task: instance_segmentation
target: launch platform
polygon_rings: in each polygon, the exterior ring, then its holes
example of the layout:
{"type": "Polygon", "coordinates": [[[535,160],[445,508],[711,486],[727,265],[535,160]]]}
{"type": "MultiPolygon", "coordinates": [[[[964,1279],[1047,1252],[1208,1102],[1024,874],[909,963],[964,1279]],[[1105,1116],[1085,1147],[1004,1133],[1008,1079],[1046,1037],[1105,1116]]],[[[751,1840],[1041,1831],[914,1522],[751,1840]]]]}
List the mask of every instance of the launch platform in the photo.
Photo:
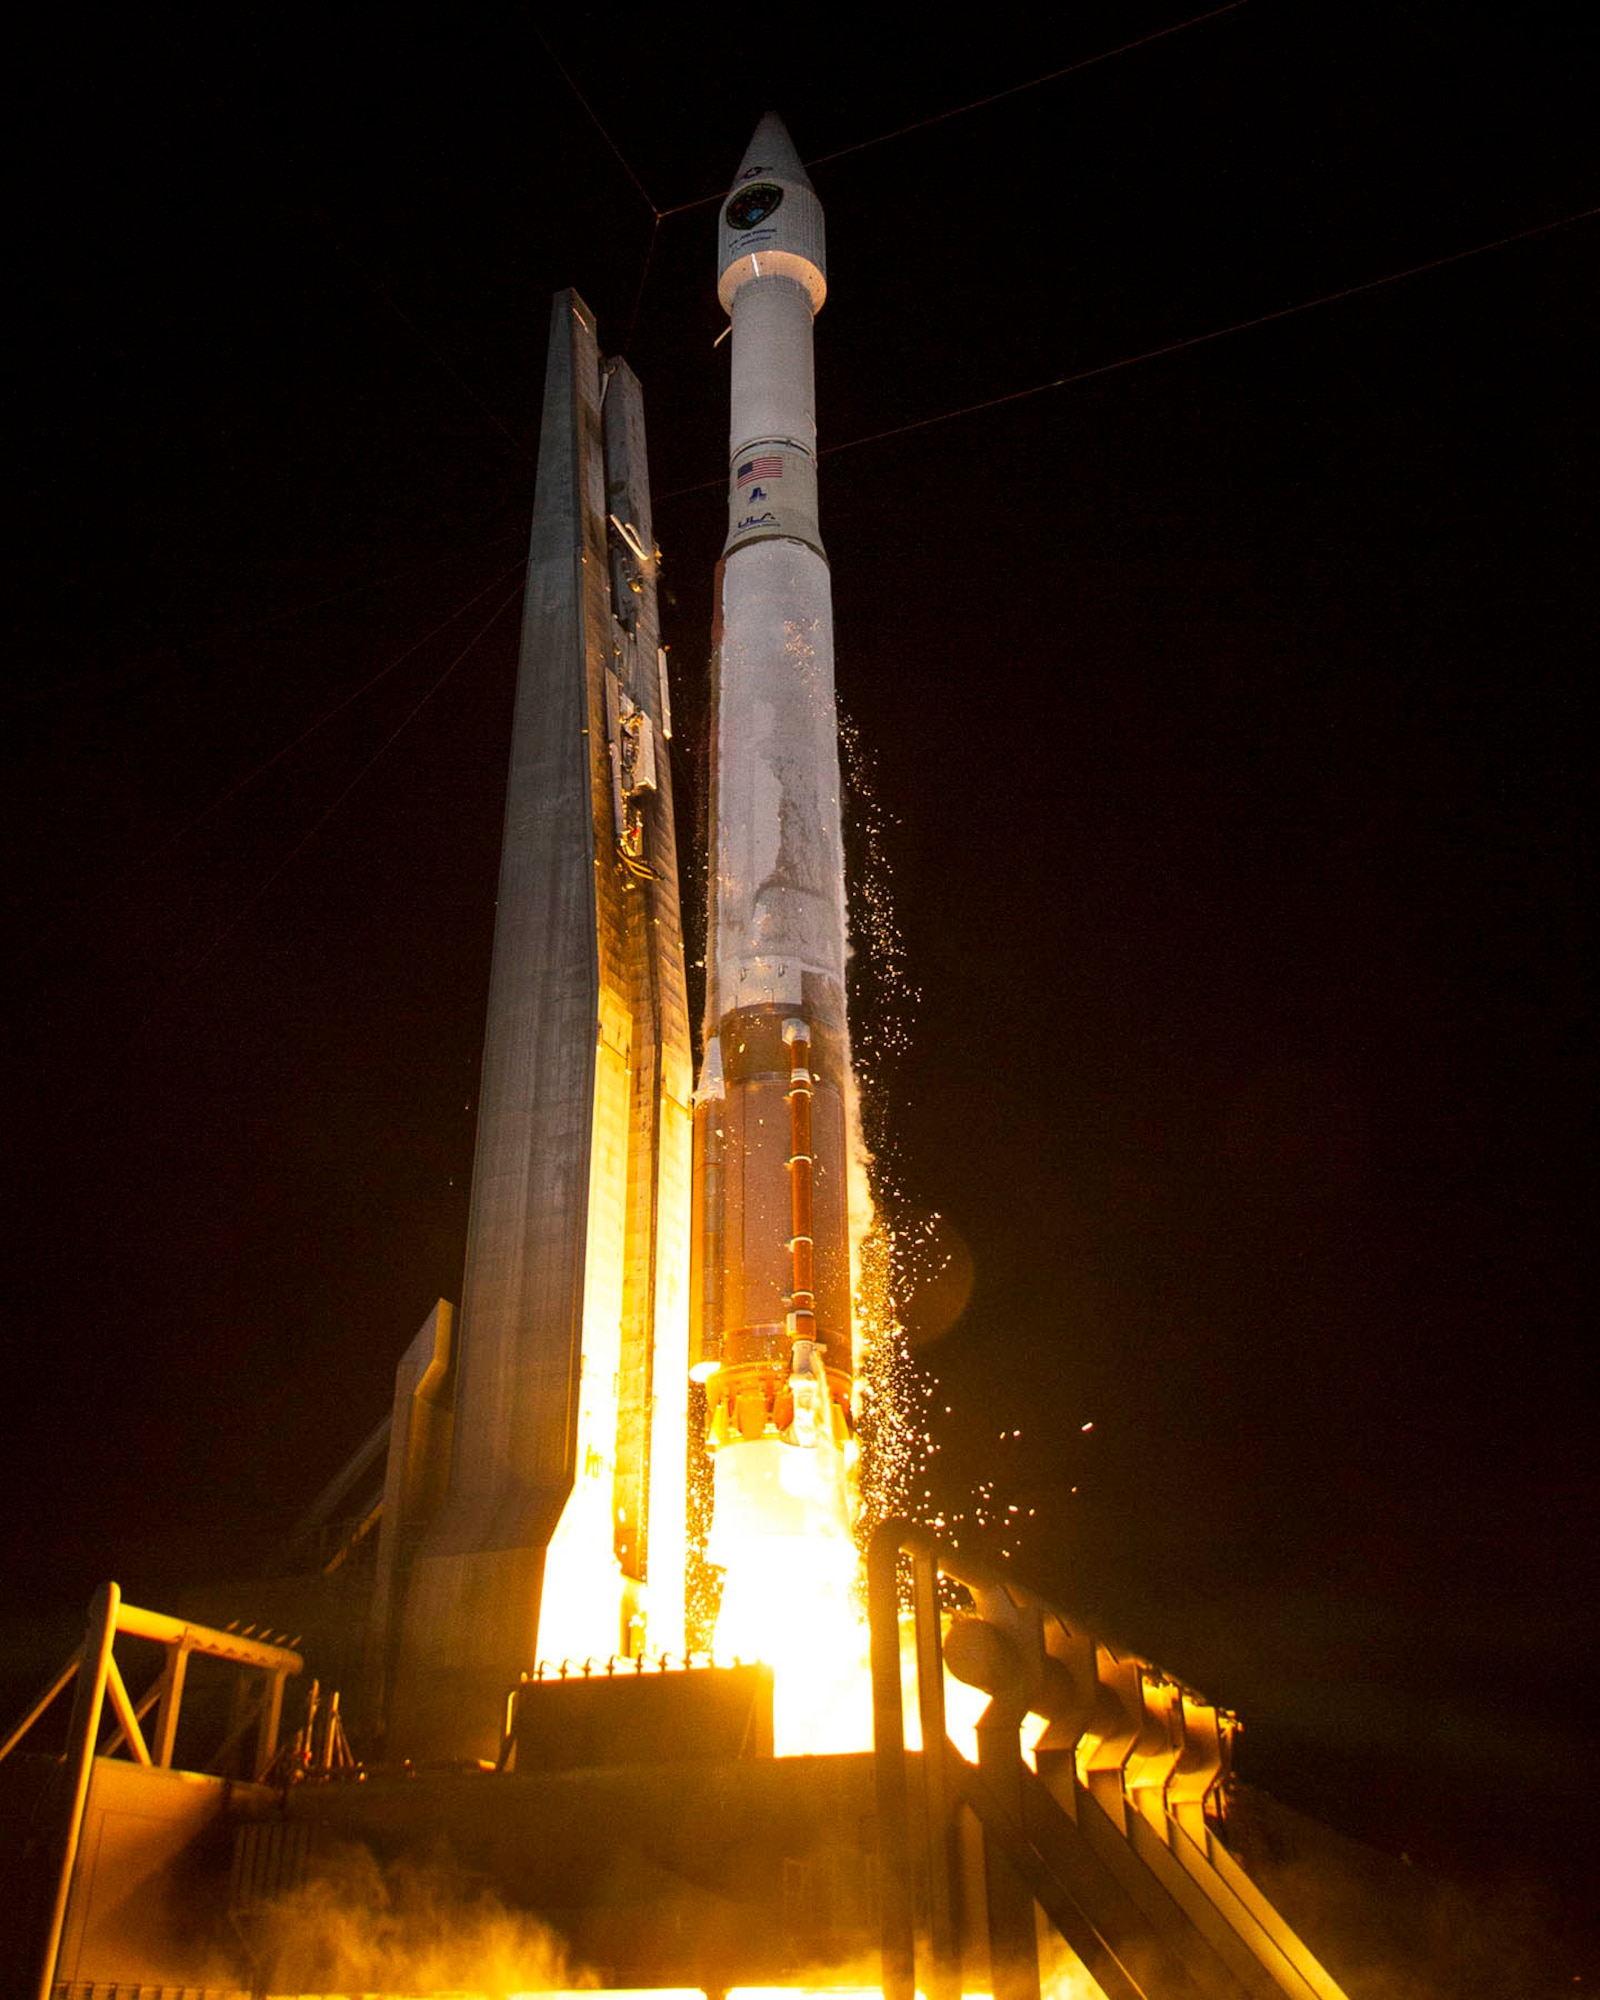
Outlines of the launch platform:
{"type": "Polygon", "coordinates": [[[1229,1852],[1224,1835],[1233,1717],[1147,1662],[1107,1644],[1056,1608],[902,1522],[879,1530],[869,1558],[874,1749],[852,1756],[774,1757],[770,1672],[760,1667],[654,1669],[618,1660],[508,1689],[499,1758],[485,1767],[361,1769],[348,1754],[335,1705],[280,1743],[285,1686],[301,1665],[290,1650],[124,1606],[113,1585],[97,1596],[83,1646],[0,1747],[0,1856],[19,1893],[6,1906],[7,2000],[67,2000],[137,1983],[142,1999],[341,1990],[311,1985],[317,1940],[284,1932],[309,1888],[348,1881],[352,1855],[375,1881],[447,1877],[459,1899],[534,1918],[574,1984],[600,1989],[875,1988],[886,1998],[1037,2000],[1053,1976],[1117,2000],[1343,2000],[1340,1987],[1229,1852]],[[188,1661],[217,1659],[241,1678],[226,1735],[200,1770],[176,1768],[188,1661]],[[64,1757],[14,1754],[69,1684],[75,1699],[64,1757]],[[969,1756],[946,1726],[951,1694],[967,1688],[987,1696],[969,1756]],[[118,1637],[161,1648],[156,1678],[136,1696],[115,1652],[118,1637]],[[941,1610],[954,1584],[971,1609],[941,1610]]]}

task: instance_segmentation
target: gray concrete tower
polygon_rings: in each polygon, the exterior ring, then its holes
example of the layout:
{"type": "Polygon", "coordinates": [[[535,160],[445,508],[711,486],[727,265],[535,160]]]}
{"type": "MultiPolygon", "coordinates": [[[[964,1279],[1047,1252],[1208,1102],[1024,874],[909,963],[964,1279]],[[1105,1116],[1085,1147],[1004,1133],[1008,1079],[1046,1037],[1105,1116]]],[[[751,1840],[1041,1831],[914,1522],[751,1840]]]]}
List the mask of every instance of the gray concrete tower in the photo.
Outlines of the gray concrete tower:
{"type": "Polygon", "coordinates": [[[622,362],[600,362],[593,317],[573,292],[554,299],[508,789],[456,1379],[450,1490],[401,1582],[404,1603],[388,1729],[390,1753],[417,1758],[486,1755],[503,1694],[537,1659],[683,1648],[690,1056],[667,745],[671,719],[656,617],[656,569],[639,383],[622,362]]]}

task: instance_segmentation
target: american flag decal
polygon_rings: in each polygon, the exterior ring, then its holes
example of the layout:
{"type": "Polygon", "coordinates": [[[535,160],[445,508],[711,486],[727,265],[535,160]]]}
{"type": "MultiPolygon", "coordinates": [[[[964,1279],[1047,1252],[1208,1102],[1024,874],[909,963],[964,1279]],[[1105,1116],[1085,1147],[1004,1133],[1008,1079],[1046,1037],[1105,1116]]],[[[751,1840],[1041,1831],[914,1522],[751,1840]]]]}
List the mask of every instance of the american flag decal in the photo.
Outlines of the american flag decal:
{"type": "Polygon", "coordinates": [[[755,457],[739,466],[736,471],[736,484],[741,487],[756,480],[782,478],[782,454],[769,454],[755,457]]]}

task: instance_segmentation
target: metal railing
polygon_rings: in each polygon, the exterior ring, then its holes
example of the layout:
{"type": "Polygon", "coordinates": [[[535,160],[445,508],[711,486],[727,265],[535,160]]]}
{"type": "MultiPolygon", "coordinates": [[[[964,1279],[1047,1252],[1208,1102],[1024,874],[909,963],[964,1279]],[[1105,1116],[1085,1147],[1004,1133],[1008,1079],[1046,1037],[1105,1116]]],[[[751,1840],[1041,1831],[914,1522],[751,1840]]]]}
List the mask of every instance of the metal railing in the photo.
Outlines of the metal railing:
{"type": "Polygon", "coordinates": [[[1199,2000],[1344,2000],[1343,1992],[1217,1838],[1237,1718],[1147,1661],[1112,1646],[1028,1588],[946,1547],[930,1530],[892,1520],[874,1532],[867,1564],[881,1879],[882,1984],[886,2000],[960,2000],[962,1973],[962,1819],[969,1812],[981,1836],[984,1914],[994,2000],[1040,2000],[1037,1904],[1110,2000],[1192,1995],[1199,2000]],[[977,1728],[977,1764],[963,1757],[946,1735],[945,1670],[991,1697],[977,1728]],[[902,1687],[901,1570],[908,1557],[921,1756],[906,1750],[902,1687]],[[940,1606],[941,1575],[967,1587],[975,1610],[945,1623],[940,1606]],[[1046,1723],[1027,1763],[1019,1731],[1030,1714],[1046,1723]]]}
{"type": "Polygon", "coordinates": [[[0,1762],[12,1752],[70,1684],[76,1683],[64,1757],[67,1797],[65,1833],[38,1973],[38,2000],[50,2000],[96,1758],[125,1750],[131,1761],[150,1769],[170,1769],[189,1661],[196,1654],[215,1657],[261,1676],[261,1683],[211,1763],[226,1764],[254,1728],[256,1739],[249,1772],[259,1779],[275,1758],[285,1680],[303,1667],[299,1653],[243,1635],[191,1624],[123,1602],[118,1584],[108,1581],[90,1603],[84,1643],[50,1681],[0,1744],[0,1762]],[[165,1649],[162,1670],[137,1699],[132,1698],[113,1649],[119,1635],[156,1642],[165,1649]],[[117,1725],[103,1749],[98,1746],[105,1708],[108,1702],[117,1725]],[[153,1709],[156,1717],[148,1738],[143,1725],[153,1709]]]}

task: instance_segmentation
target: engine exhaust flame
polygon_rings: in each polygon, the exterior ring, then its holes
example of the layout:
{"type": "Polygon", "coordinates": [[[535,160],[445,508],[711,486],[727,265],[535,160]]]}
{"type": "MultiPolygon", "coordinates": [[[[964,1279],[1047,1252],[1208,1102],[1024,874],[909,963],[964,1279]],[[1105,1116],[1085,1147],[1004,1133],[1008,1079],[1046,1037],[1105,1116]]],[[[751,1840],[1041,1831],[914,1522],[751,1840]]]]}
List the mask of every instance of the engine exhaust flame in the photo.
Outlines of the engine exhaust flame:
{"type": "Polygon", "coordinates": [[[715,1649],[723,1659],[760,1659],[775,1668],[774,1743],[779,1756],[863,1750],[871,1746],[871,1711],[867,1629],[856,1596],[857,1559],[841,1453],[828,1443],[807,1447],[764,1438],[718,1454],[715,1511],[709,1554],[725,1570],[715,1649]]]}

